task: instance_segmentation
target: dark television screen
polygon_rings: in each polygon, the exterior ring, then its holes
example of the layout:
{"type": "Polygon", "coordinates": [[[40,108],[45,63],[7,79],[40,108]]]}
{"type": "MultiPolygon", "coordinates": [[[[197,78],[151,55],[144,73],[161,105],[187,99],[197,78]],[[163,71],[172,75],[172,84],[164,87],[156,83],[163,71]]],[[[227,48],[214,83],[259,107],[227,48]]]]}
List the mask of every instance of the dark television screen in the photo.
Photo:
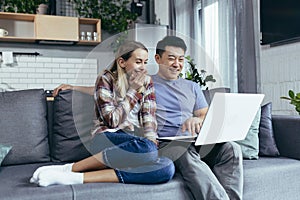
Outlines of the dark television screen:
{"type": "Polygon", "coordinates": [[[261,44],[268,44],[272,45],[289,43],[291,42],[300,41],[300,0],[260,0],[260,21],[262,37],[261,40],[261,44]]]}

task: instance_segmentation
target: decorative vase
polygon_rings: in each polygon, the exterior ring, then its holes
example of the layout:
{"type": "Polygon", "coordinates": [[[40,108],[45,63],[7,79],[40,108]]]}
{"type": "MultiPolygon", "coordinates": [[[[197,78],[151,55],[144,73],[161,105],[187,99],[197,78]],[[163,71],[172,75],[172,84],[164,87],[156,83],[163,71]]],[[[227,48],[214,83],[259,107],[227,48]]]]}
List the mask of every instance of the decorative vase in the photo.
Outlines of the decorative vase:
{"type": "Polygon", "coordinates": [[[47,14],[48,6],[47,4],[40,4],[37,9],[36,12],[38,14],[47,14]]]}

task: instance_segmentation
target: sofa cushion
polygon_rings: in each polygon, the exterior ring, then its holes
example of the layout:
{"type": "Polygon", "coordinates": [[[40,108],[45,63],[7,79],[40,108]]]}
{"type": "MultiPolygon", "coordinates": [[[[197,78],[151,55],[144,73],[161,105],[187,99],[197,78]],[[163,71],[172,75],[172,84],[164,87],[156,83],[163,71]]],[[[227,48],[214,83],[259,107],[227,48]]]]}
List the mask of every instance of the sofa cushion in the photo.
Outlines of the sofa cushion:
{"type": "Polygon", "coordinates": [[[102,199],[125,200],[131,200],[152,199],[175,200],[185,200],[194,199],[183,180],[180,174],[176,173],[173,178],[173,179],[166,183],[160,184],[133,184],[111,183],[106,183],[84,184],[78,184],[73,186],[74,194],[74,199],[86,199],[87,195],[89,199],[102,199]],[[98,198],[100,194],[101,198],[98,198]]]}
{"type": "Polygon", "coordinates": [[[257,160],[244,160],[243,164],[244,170],[244,187],[243,200],[280,200],[285,199],[294,200],[298,200],[300,196],[300,183],[299,179],[300,175],[300,161],[283,157],[261,157],[257,160]]]}
{"type": "Polygon", "coordinates": [[[37,164],[30,164],[7,166],[1,167],[0,176],[0,188],[1,200],[61,200],[67,200],[74,199],[74,195],[73,193],[72,186],[68,185],[64,186],[65,185],[55,185],[47,187],[40,187],[36,184],[29,183],[29,181],[32,175],[37,168],[41,166],[53,164],[54,163],[39,163],[37,164]]]}
{"type": "Polygon", "coordinates": [[[61,161],[66,162],[78,161],[90,155],[87,147],[89,144],[91,137],[91,130],[93,126],[93,119],[95,114],[94,107],[94,102],[92,96],[80,92],[69,90],[65,90],[59,92],[58,96],[56,96],[53,105],[53,127],[51,139],[51,153],[52,161],[59,162],[61,161]]]}
{"type": "Polygon", "coordinates": [[[272,103],[267,103],[261,107],[261,118],[259,128],[259,155],[262,156],[278,156],[279,154],[276,144],[273,131],[272,118],[272,103]]]}
{"type": "Polygon", "coordinates": [[[237,141],[237,142],[241,147],[243,158],[248,159],[258,159],[259,147],[259,140],[258,136],[260,119],[261,114],[261,110],[260,107],[250,127],[245,139],[243,140],[237,141]]]}
{"type": "Polygon", "coordinates": [[[47,187],[40,187],[36,184],[29,183],[29,180],[36,169],[41,166],[56,164],[58,163],[45,163],[43,164],[32,164],[9,166],[2,167],[0,174],[0,188],[1,200],[57,200],[67,200],[76,199],[80,200],[93,199],[133,200],[148,199],[162,199],[166,200],[181,199],[193,199],[186,185],[182,180],[180,174],[176,174],[173,179],[166,183],[160,184],[134,184],[112,183],[94,183],[70,185],[54,185],[47,187]]]}
{"type": "Polygon", "coordinates": [[[7,145],[0,144],[0,167],[1,165],[1,164],[4,159],[11,149],[11,146],[7,146],[7,145]]]}
{"type": "Polygon", "coordinates": [[[23,164],[28,163],[45,162],[50,161],[49,153],[48,138],[46,114],[46,97],[43,89],[32,89],[28,90],[24,90],[7,92],[0,92],[0,133],[1,143],[12,146],[12,148],[10,152],[3,161],[2,165],[23,164]]]}

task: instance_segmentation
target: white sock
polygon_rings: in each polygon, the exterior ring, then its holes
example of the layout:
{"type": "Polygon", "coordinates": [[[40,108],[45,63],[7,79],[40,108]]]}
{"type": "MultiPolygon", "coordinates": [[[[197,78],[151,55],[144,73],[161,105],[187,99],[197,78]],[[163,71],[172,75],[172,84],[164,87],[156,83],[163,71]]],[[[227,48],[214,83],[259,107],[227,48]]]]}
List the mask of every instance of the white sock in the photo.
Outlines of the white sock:
{"type": "Polygon", "coordinates": [[[72,167],[74,163],[68,163],[70,164],[61,165],[57,165],[43,166],[38,168],[34,173],[30,180],[31,183],[38,183],[38,178],[40,173],[45,170],[52,170],[66,172],[72,172],[72,167]]]}
{"type": "Polygon", "coordinates": [[[38,182],[39,186],[41,186],[45,187],[51,185],[58,184],[62,185],[81,184],[83,183],[83,173],[69,172],[65,172],[54,170],[45,170],[41,172],[40,173],[38,177],[38,182]]]}

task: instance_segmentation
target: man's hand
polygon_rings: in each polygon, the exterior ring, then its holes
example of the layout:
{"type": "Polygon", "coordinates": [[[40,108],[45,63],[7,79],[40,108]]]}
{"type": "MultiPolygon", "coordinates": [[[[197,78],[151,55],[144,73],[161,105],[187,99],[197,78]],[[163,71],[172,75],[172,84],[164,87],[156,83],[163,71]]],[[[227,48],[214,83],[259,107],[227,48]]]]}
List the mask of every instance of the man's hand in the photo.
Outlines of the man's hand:
{"type": "Polygon", "coordinates": [[[201,118],[197,117],[192,117],[188,119],[183,123],[182,128],[182,132],[183,132],[187,131],[193,135],[194,135],[200,132],[200,131],[202,124],[203,120],[201,118]]]}

